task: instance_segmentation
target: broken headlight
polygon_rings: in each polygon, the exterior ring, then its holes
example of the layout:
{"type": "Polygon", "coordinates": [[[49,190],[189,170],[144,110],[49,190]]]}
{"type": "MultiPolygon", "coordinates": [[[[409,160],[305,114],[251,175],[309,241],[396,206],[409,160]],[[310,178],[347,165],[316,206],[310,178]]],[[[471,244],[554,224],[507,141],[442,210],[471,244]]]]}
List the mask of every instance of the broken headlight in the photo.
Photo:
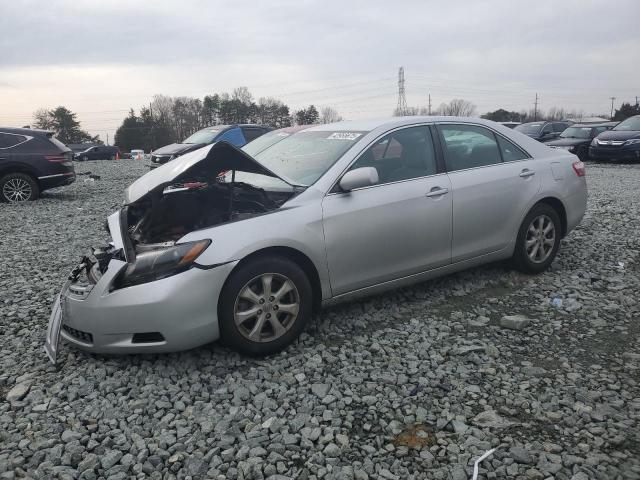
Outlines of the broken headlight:
{"type": "Polygon", "coordinates": [[[122,288],[158,280],[180,273],[190,268],[196,259],[210,244],[211,240],[202,240],[200,241],[183,243],[168,247],[149,251],[137,254],[134,262],[128,265],[120,274],[114,284],[115,288],[122,288]]]}

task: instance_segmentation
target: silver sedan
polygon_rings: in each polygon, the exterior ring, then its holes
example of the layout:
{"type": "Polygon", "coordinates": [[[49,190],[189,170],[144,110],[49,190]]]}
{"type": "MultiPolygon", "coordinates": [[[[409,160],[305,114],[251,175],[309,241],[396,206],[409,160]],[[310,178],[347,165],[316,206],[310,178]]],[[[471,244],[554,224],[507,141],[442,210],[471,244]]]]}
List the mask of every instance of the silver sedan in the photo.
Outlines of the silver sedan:
{"type": "Polygon", "coordinates": [[[125,206],[107,219],[113,242],[93,250],[74,268],[53,308],[45,348],[55,362],[59,336],[82,350],[109,353],[166,352],[191,348],[222,338],[229,345],[245,354],[266,355],[283,349],[301,333],[313,314],[324,304],[406,285],[493,261],[511,258],[515,267],[527,273],[541,273],[551,264],[565,235],[578,225],[585,211],[587,192],[584,166],[572,153],[550,148],[502,125],[479,119],[447,117],[408,117],[371,121],[356,121],[317,126],[290,134],[252,156],[222,141],[197,150],[144,175],[127,189],[125,206]]]}

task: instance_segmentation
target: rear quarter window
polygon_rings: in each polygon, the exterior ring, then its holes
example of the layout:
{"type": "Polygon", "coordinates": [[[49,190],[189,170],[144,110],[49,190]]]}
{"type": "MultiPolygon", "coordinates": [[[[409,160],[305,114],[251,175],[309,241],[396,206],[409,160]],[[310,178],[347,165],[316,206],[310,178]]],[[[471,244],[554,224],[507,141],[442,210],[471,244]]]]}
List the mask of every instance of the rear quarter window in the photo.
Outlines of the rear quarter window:
{"type": "Polygon", "coordinates": [[[21,135],[4,133],[0,133],[0,149],[6,149],[11,148],[23,142],[27,141],[27,137],[21,135]]]}

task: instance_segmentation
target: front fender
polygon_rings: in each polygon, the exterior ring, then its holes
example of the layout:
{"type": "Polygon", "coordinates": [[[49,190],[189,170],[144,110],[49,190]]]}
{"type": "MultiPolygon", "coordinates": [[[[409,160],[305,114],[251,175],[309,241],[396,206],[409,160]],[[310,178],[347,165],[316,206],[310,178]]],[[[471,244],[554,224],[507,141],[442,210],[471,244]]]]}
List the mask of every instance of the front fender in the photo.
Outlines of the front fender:
{"type": "Polygon", "coordinates": [[[197,258],[197,263],[206,266],[221,264],[233,261],[238,261],[257,251],[272,247],[286,247],[297,250],[309,258],[318,272],[324,299],[331,296],[330,284],[326,260],[321,205],[319,201],[306,204],[284,207],[265,214],[192,232],[181,238],[178,243],[207,239],[211,240],[211,245],[197,258]]]}

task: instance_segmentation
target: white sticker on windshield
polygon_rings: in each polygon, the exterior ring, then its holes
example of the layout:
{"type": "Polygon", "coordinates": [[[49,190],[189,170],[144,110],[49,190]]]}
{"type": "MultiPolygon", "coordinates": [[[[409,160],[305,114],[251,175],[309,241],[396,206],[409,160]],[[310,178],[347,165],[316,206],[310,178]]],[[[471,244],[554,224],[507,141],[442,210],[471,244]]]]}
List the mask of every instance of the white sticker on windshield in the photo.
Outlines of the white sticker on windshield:
{"type": "Polygon", "coordinates": [[[328,139],[343,140],[347,140],[352,141],[356,139],[360,136],[362,135],[362,133],[348,132],[335,132],[326,138],[328,139]]]}

